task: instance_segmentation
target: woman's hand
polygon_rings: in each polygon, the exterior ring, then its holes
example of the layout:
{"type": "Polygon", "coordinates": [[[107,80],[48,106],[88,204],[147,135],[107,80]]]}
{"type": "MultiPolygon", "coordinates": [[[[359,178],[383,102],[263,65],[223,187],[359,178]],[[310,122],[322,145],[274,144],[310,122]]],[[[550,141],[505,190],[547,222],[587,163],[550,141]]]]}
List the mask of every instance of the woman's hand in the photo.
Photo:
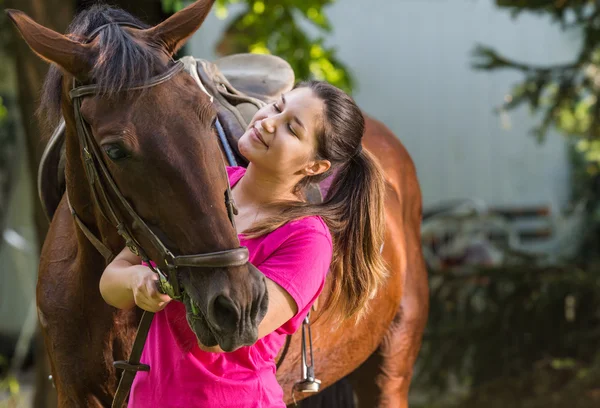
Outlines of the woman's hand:
{"type": "Polygon", "coordinates": [[[132,291],[135,303],[139,307],[144,310],[155,313],[163,309],[172,299],[167,295],[160,292],[158,288],[158,276],[148,267],[141,265],[133,265],[127,268],[130,276],[130,288],[132,291]]]}
{"type": "Polygon", "coordinates": [[[149,267],[141,265],[141,258],[132,253],[126,246],[105,269],[101,277],[99,285],[100,292],[104,300],[109,304],[120,309],[128,309],[132,308],[136,305],[146,311],[155,312],[162,310],[171,300],[169,296],[159,292],[157,285],[158,277],[149,267]]]}

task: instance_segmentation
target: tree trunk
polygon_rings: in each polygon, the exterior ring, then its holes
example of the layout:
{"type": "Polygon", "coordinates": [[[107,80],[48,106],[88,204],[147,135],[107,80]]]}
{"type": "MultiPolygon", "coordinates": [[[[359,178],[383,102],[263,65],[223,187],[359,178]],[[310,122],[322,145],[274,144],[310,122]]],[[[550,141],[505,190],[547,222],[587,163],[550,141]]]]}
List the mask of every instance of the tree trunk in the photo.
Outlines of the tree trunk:
{"type": "MultiPolygon", "coordinates": [[[[34,115],[39,102],[39,95],[48,68],[48,64],[35,55],[20,37],[16,30],[12,30],[14,37],[11,43],[11,50],[15,60],[18,83],[18,98],[25,135],[29,169],[33,179],[31,185],[34,190],[33,197],[37,197],[37,170],[45,146],[42,142],[43,132],[42,128],[34,115]]],[[[59,32],[64,32],[72,19],[74,11],[72,2],[61,0],[5,0],[6,8],[14,8],[24,11],[36,21],[59,32]]],[[[50,371],[41,335],[38,334],[35,344],[36,364],[36,391],[34,403],[34,408],[48,408],[56,406],[56,395],[48,379],[50,371]]],[[[39,200],[35,200],[33,217],[39,243],[43,242],[48,228],[48,224],[39,200]]]]}

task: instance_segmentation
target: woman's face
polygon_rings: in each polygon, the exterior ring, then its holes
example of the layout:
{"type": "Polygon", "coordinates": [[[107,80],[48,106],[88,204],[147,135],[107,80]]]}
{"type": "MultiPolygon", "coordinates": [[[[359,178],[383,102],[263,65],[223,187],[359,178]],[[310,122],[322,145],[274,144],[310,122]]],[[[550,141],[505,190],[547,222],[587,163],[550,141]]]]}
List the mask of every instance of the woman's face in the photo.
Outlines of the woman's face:
{"type": "Polygon", "coordinates": [[[280,176],[299,175],[313,164],[317,143],[317,134],[321,129],[324,110],[324,103],[308,88],[299,88],[286,93],[276,102],[262,108],[256,113],[243,136],[239,139],[238,146],[241,153],[254,165],[280,176]]]}

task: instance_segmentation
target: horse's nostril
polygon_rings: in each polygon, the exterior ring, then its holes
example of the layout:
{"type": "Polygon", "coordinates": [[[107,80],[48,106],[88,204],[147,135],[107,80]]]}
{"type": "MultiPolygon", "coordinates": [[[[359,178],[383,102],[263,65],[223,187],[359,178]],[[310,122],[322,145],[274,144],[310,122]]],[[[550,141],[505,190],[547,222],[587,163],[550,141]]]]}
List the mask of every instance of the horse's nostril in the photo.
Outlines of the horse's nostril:
{"type": "Polygon", "coordinates": [[[232,331],[235,330],[240,319],[240,314],[238,309],[231,299],[223,295],[218,295],[214,300],[212,310],[212,315],[214,323],[222,330],[232,331]]]}

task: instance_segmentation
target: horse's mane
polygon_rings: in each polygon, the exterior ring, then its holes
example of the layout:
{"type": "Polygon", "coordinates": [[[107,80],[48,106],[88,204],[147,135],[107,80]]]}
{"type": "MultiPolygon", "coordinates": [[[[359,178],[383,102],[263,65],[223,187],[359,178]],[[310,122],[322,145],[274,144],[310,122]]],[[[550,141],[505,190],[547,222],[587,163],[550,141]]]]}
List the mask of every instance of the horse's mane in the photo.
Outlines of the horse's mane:
{"type": "MultiPolygon", "coordinates": [[[[98,56],[89,75],[90,80],[99,86],[103,94],[110,96],[127,87],[146,83],[152,77],[154,68],[159,61],[156,51],[135,41],[122,26],[110,25],[105,28],[98,34],[99,50],[98,56]]],[[[127,12],[121,9],[99,4],[84,10],[75,17],[67,32],[67,36],[74,41],[85,42],[89,34],[99,27],[112,22],[124,22],[133,23],[145,28],[150,27],[127,12]]],[[[46,77],[42,92],[41,104],[37,114],[51,126],[55,126],[61,116],[61,100],[63,72],[57,65],[52,64],[46,77]]]]}

